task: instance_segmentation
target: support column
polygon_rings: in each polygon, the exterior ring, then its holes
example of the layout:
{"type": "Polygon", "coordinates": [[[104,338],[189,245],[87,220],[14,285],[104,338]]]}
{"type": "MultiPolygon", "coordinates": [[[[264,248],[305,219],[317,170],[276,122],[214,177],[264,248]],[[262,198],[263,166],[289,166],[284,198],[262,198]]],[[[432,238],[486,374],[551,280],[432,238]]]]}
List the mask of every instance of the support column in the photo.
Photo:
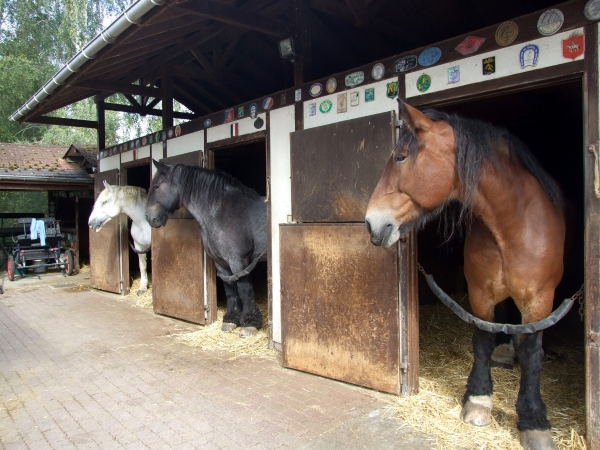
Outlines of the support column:
{"type": "Polygon", "coordinates": [[[105,105],[104,100],[99,99],[96,101],[97,119],[97,142],[98,150],[103,150],[106,146],[106,134],[105,111],[105,105]]]}
{"type": "MultiPolygon", "coordinates": [[[[296,60],[294,64],[294,83],[295,89],[300,89],[304,83],[311,79],[311,64],[312,58],[310,16],[309,5],[308,0],[294,0],[294,20],[295,24],[294,43],[297,47],[296,50],[300,55],[296,60]]],[[[296,130],[303,130],[303,102],[295,102],[295,112],[296,130]]]]}
{"type": "Polygon", "coordinates": [[[165,130],[173,126],[173,69],[172,65],[164,63],[161,68],[161,85],[163,97],[162,98],[162,128],[165,130]]]}

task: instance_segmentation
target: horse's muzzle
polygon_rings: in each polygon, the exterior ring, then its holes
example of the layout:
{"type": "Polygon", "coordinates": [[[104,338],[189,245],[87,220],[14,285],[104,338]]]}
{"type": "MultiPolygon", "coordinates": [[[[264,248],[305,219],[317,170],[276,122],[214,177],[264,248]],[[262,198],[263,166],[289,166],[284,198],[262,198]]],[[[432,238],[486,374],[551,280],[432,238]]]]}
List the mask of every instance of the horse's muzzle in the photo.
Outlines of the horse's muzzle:
{"type": "Polygon", "coordinates": [[[394,227],[392,223],[372,224],[368,217],[366,218],[365,223],[368,231],[370,235],[371,243],[377,246],[389,246],[385,244],[389,242],[391,236],[394,231],[394,227]]]}

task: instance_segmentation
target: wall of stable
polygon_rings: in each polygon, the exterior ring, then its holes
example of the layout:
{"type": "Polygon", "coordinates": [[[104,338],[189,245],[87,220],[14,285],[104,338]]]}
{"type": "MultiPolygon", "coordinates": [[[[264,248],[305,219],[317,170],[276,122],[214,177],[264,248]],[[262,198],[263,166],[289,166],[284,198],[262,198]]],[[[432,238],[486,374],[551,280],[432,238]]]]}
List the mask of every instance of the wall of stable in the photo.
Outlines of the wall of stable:
{"type": "MultiPolygon", "coordinates": [[[[421,75],[426,74],[431,78],[431,85],[426,94],[433,93],[544,68],[569,63],[575,60],[563,57],[561,41],[573,34],[584,34],[581,28],[502,48],[486,53],[480,53],[447,63],[414,71],[402,76],[394,76],[378,81],[347,88],[342,83],[333,94],[324,93],[312,99],[308,94],[310,86],[303,88],[302,106],[304,130],[388,111],[397,111],[397,99],[386,96],[388,84],[395,81],[404,83],[405,98],[409,100],[424,94],[417,89],[417,81],[421,75]],[[538,62],[535,66],[520,67],[520,50],[529,43],[539,46],[538,62]],[[496,60],[496,73],[483,76],[482,59],[493,55],[496,60]],[[448,68],[460,67],[460,80],[454,84],[448,82],[448,68]],[[346,97],[346,107],[338,110],[339,95],[346,97]],[[353,107],[350,98],[353,93],[358,93],[358,103],[353,107]],[[322,106],[328,100],[332,105],[331,109],[322,106]]],[[[270,156],[270,172],[266,175],[270,178],[271,238],[271,252],[269,256],[272,267],[272,314],[273,339],[277,344],[282,342],[280,280],[279,225],[291,221],[291,160],[290,133],[295,132],[295,108],[294,103],[274,109],[265,111],[258,115],[264,122],[259,129],[254,124],[256,119],[244,118],[157,142],[100,159],[98,168],[101,172],[118,168],[124,163],[150,156],[157,160],[163,158],[163,149],[166,145],[167,157],[205,149],[205,132],[207,144],[230,139],[235,126],[237,137],[263,130],[267,130],[270,156]]],[[[574,61],[582,59],[583,54],[574,61]]],[[[152,167],[153,176],[156,170],[152,167]]]]}

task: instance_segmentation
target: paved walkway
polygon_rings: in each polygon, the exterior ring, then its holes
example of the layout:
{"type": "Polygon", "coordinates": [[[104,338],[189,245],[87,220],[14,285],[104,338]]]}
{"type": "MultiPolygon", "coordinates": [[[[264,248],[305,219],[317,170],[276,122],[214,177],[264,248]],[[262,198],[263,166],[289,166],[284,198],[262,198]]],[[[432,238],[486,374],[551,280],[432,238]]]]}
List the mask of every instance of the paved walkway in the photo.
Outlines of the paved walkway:
{"type": "Polygon", "coordinates": [[[395,448],[428,449],[431,443],[389,417],[385,408],[390,397],[365,389],[283,368],[278,360],[246,356],[232,359],[229,353],[203,351],[175,341],[172,334],[193,329],[189,324],[153,314],[150,310],[133,307],[131,302],[114,295],[72,287],[78,280],[45,274],[43,279],[55,282],[5,282],[6,293],[0,297],[0,448],[13,449],[146,449],[281,449],[390,449],[395,448]],[[15,291],[14,286],[29,286],[15,291]]]}

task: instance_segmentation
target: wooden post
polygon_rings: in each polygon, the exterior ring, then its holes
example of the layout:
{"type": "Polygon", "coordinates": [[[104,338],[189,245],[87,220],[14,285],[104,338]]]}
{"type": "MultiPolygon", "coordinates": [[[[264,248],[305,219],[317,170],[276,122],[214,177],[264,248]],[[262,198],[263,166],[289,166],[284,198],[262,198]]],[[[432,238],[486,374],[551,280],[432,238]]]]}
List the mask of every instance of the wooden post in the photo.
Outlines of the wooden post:
{"type": "Polygon", "coordinates": [[[586,366],[586,436],[588,448],[593,449],[600,449],[600,346],[599,342],[600,330],[600,310],[598,301],[600,294],[600,276],[598,262],[600,258],[600,236],[598,224],[600,220],[600,202],[594,192],[594,170],[595,158],[589,147],[595,146],[597,151],[599,139],[599,112],[598,108],[599,94],[598,59],[598,37],[597,24],[593,23],[585,27],[586,56],[585,60],[584,91],[584,127],[585,139],[584,144],[585,184],[584,198],[585,236],[585,276],[584,297],[585,321],[584,334],[586,366]]]}
{"type": "MultiPolygon", "coordinates": [[[[312,56],[310,32],[310,21],[309,2],[306,0],[294,0],[295,24],[294,44],[299,47],[295,49],[300,55],[296,60],[294,64],[294,83],[295,89],[300,89],[305,82],[311,80],[311,64],[312,56]]],[[[303,102],[295,102],[295,111],[296,131],[303,129],[303,102]]]]}
{"type": "Polygon", "coordinates": [[[97,119],[97,142],[98,150],[104,149],[106,145],[106,137],[105,114],[105,104],[103,99],[99,99],[96,101],[97,119]]]}
{"type": "Polygon", "coordinates": [[[165,130],[173,126],[173,66],[167,63],[164,63],[161,68],[161,86],[163,95],[162,100],[162,128],[165,130]]]}

